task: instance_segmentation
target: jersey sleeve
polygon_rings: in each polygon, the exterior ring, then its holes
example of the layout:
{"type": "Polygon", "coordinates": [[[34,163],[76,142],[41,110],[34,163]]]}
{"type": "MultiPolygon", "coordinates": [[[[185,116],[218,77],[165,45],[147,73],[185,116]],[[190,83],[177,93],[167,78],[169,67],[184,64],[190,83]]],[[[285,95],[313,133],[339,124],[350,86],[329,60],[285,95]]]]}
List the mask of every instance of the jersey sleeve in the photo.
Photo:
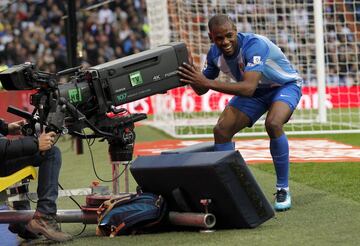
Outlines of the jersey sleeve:
{"type": "Polygon", "coordinates": [[[269,52],[269,48],[265,41],[262,40],[258,38],[252,38],[248,43],[244,49],[244,54],[245,66],[244,71],[252,71],[263,72],[264,70],[265,65],[269,52]]]}
{"type": "Polygon", "coordinates": [[[215,57],[213,53],[214,53],[212,49],[210,49],[207,55],[206,62],[203,68],[202,72],[206,78],[210,79],[214,79],[218,77],[219,75],[220,70],[219,69],[214,62],[215,62],[216,56],[215,57]]]}

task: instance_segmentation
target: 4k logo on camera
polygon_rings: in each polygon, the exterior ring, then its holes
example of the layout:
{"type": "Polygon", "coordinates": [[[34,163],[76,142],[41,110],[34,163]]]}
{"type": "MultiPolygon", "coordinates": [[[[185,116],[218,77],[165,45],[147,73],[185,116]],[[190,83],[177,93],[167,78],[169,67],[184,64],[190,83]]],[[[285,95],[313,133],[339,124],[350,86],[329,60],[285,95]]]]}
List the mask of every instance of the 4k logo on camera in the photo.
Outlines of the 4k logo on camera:
{"type": "Polygon", "coordinates": [[[77,88],[68,90],[69,99],[70,103],[77,103],[82,101],[82,99],[81,90],[79,88],[75,89],[77,88]]]}

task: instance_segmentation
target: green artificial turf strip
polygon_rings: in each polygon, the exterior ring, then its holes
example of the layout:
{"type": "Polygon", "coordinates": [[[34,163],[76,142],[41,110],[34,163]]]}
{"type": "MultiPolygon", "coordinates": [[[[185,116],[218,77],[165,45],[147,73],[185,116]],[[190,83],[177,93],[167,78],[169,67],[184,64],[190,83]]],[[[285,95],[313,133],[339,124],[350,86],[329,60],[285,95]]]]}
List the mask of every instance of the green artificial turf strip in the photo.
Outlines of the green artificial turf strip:
{"type": "MultiPolygon", "coordinates": [[[[334,193],[341,197],[348,198],[358,202],[360,202],[360,194],[359,190],[360,184],[360,162],[353,162],[344,163],[340,162],[338,163],[292,163],[290,169],[290,179],[293,181],[297,181],[315,188],[326,191],[330,193],[334,193]]],[[[272,165],[264,164],[259,164],[254,167],[275,175],[274,167],[272,165]]],[[[290,186],[291,188],[291,181],[290,186]]]]}

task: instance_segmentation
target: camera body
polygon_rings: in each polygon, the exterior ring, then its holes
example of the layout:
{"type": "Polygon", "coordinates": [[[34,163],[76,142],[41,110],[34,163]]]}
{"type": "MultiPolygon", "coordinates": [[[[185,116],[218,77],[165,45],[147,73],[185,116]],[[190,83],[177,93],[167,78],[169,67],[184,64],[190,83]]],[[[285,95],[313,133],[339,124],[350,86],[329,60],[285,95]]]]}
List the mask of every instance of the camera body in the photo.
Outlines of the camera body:
{"type": "Polygon", "coordinates": [[[177,72],[179,66],[184,62],[188,62],[188,54],[185,44],[179,42],[160,46],[150,50],[145,51],[89,68],[88,71],[93,82],[95,92],[97,95],[97,102],[101,111],[105,111],[111,105],[117,106],[156,94],[165,92],[170,89],[185,85],[180,82],[180,78],[177,72]]]}

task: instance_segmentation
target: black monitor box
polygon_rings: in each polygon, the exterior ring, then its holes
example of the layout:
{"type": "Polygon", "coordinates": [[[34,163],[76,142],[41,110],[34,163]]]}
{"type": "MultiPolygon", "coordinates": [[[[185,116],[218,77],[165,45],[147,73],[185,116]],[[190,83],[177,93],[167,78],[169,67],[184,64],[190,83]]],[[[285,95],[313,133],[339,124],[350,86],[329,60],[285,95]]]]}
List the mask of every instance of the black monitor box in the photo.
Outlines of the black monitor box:
{"type": "Polygon", "coordinates": [[[274,210],[264,195],[252,174],[238,151],[222,151],[220,152],[200,152],[173,154],[166,154],[151,156],[140,156],[133,162],[130,168],[132,174],[138,184],[144,192],[150,192],[162,195],[168,203],[170,211],[189,212],[197,212],[201,213],[205,212],[204,206],[199,201],[203,199],[212,199],[208,207],[208,211],[216,216],[216,228],[254,228],[273,217],[274,215],[274,210]]]}
{"type": "Polygon", "coordinates": [[[200,143],[199,143],[188,146],[182,148],[172,149],[161,152],[161,154],[178,154],[182,153],[199,152],[210,152],[214,151],[214,142],[202,142],[200,143]]]}
{"type": "Polygon", "coordinates": [[[186,85],[180,81],[180,77],[177,72],[179,67],[185,62],[188,62],[188,52],[185,43],[181,42],[173,42],[171,43],[162,45],[149,50],[134,54],[92,67],[88,69],[93,79],[98,81],[96,83],[100,84],[104,91],[104,97],[114,105],[120,105],[160,93],[165,93],[167,90],[186,85]]]}

